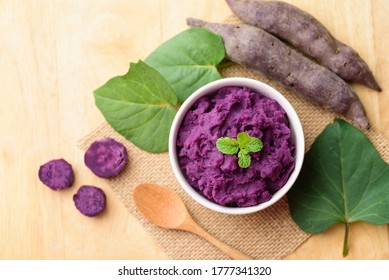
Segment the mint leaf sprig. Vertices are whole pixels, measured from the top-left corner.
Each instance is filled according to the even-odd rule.
[[[241,168],[245,168],[249,167],[251,163],[251,159],[250,152],[259,152],[263,147],[262,141],[258,138],[252,137],[248,134],[244,132],[240,132],[237,136],[237,140],[229,137],[220,137],[216,142],[216,147],[221,153],[231,155],[238,154],[238,164]]]

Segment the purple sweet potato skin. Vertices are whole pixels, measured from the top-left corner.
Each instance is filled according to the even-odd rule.
[[[64,189],[71,187],[74,181],[74,173],[71,165],[65,160],[61,158],[62,159],[57,159],[51,160],[40,166],[38,174],[40,181],[51,189],[56,191]]]
[[[259,28],[245,24],[236,25],[215,23],[209,23],[196,19],[191,18],[187,20],[188,26],[206,28],[222,37],[226,50],[226,55],[230,60],[267,77],[293,92],[333,112],[345,115],[354,121],[360,128],[368,128],[369,124],[362,105],[358,97],[344,80],[326,68],[314,62],[291,48],[274,36]]]
[[[119,142],[111,138],[106,138],[94,141],[90,146],[85,153],[84,157],[84,161],[87,167],[96,175],[103,178],[110,178],[115,176],[119,174],[126,166],[128,162],[128,155],[125,146]]]
[[[93,186],[83,185],[78,189],[77,193],[73,195],[73,200],[77,209],[84,215],[90,217],[94,217],[98,215],[104,211],[106,207],[106,198],[105,194],[103,190],[97,187]]]
[[[333,37],[324,25],[311,15],[304,11],[288,3],[277,1],[245,0],[226,0],[233,13],[241,20],[245,23],[258,27],[274,35],[284,41],[288,43],[299,51],[312,58],[338,75],[346,81],[359,83],[378,91],[382,91],[365,61],[361,58],[355,50]]]

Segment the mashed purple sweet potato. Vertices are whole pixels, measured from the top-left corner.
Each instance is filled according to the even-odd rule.
[[[200,193],[210,200],[222,205],[232,207],[244,207],[256,205],[268,201],[286,182],[295,165],[294,152],[295,145],[292,139],[287,116],[285,112],[278,102],[256,93],[246,88],[236,87],[223,87],[213,94],[200,98],[187,113],[178,132],[177,144],[180,166],[190,185]],[[261,139],[263,143],[262,151],[255,153],[250,153],[251,163],[248,168],[242,168],[238,166],[237,155],[230,155],[222,154],[216,147],[216,140],[221,137],[236,138],[239,132],[245,132],[251,136]]]

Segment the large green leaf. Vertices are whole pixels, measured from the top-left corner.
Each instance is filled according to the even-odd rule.
[[[155,153],[167,151],[168,147],[168,138],[170,127],[176,113],[177,99],[174,91],[166,80],[162,77],[160,73],[143,62],[139,61],[138,63],[131,63],[128,73],[123,76],[114,77],[101,87],[94,91],[95,100],[96,104],[108,122],[115,130],[140,148],[147,151]]]
[[[196,90],[202,86],[210,82],[221,78],[216,66],[222,61],[225,55],[224,44],[219,36],[202,28],[191,28],[182,32],[165,42],[146,58],[145,62],[160,72],[173,87],[177,95],[178,99],[181,103]]]
[[[385,163],[367,137],[359,130],[342,120],[336,119],[333,124],[328,125],[323,132],[319,135],[306,155],[300,176],[288,194],[288,199],[292,216],[295,221],[304,231],[312,233],[320,233],[336,223],[344,223],[346,228],[343,255],[347,255],[347,248],[349,224],[353,222],[362,221],[374,224],[389,224],[389,165]]]

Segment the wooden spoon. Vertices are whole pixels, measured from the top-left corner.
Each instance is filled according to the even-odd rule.
[[[225,253],[234,259],[248,260],[252,258],[236,250],[224,243],[218,240],[210,235],[198,225],[193,220],[183,202],[177,194],[165,188],[155,184],[150,184],[141,184],[134,188],[133,196],[136,206],[140,211],[150,222],[163,228],[183,230],[194,233],[205,239]]]

